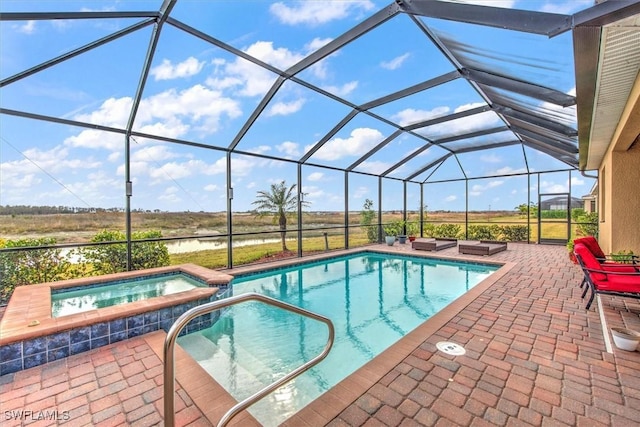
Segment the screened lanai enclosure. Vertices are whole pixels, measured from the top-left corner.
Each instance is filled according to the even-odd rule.
[[[422,236],[447,223],[461,239],[480,226],[524,226],[524,234],[510,240],[566,243],[577,225],[571,209],[583,209],[597,179],[594,172],[585,173],[578,155],[578,111],[590,112],[588,103],[576,106],[576,76],[590,67],[577,59],[595,54],[583,45],[594,29],[628,13],[638,2],[532,1],[460,2],[417,0],[376,1],[236,2],[172,0],[138,1],[1,2],[1,202],[6,218],[32,220],[30,236],[55,236],[45,243],[62,248],[98,244],[90,237],[103,227],[123,232],[129,263],[141,230],[161,230],[161,235],[145,236],[165,242],[174,254],[212,248],[226,251],[225,267],[241,264],[248,246],[280,241],[281,224],[255,215],[257,196],[283,181],[293,201],[286,229],[287,249],[299,256],[309,252],[358,246],[383,239],[383,225],[399,220],[417,223]],[[10,211],[16,207],[54,207],[59,210],[38,216],[34,210]],[[26,236],[5,226],[4,239]],[[543,209],[560,212],[545,218]]]

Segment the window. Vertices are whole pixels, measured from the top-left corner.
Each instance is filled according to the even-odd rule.
[[[606,194],[606,170],[603,166],[600,176],[599,174],[599,188],[600,198],[599,196],[600,206],[599,213],[600,222],[605,222],[605,216],[606,208],[605,210]]]

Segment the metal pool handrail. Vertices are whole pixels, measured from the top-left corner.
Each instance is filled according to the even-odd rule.
[[[317,364],[327,356],[334,342],[335,331],[333,324],[329,318],[281,301],[256,293],[247,293],[200,305],[187,311],[178,318],[167,333],[164,345],[164,414],[166,427],[175,427],[175,410],[174,406],[175,388],[175,368],[174,353],[175,343],[179,333],[190,321],[197,317],[228,306],[251,300],[256,300],[271,305],[317,320],[326,324],[329,332],[328,340],[322,352],[294,370],[235,405],[221,418],[216,426],[220,427],[224,426],[236,415],[295,377]]]

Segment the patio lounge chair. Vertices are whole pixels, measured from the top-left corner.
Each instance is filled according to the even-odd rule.
[[[587,236],[580,238],[574,240],[574,245],[579,243],[584,245],[600,262],[613,263],[625,263],[627,264],[631,263],[636,264],[640,262],[637,255],[630,254],[628,255],[606,255],[601,248],[597,240],[592,236]]]
[[[457,239],[439,238],[433,239],[417,239],[412,242],[412,247],[414,250],[437,251],[457,246]]]
[[[574,244],[582,244],[601,264],[602,269],[621,272],[632,272],[636,271],[640,272],[640,266],[636,255],[619,255],[613,260],[611,256],[606,256],[594,236],[587,236],[578,239],[574,239]],[[628,267],[630,264],[637,265],[634,269],[620,269],[617,267]],[[580,284],[580,288],[582,288],[587,284],[586,277]],[[582,297],[584,298],[588,288],[585,288]]]
[[[485,256],[489,256],[507,249],[507,242],[490,241],[482,240],[478,242],[465,242],[459,244],[459,253],[465,254]]]
[[[604,294],[635,298],[640,300],[640,273],[634,265],[621,265],[615,266],[601,264],[585,245],[577,242],[574,246],[574,251],[576,258],[584,273],[584,280],[589,286],[583,291],[582,298],[586,295],[587,289],[591,289],[591,294],[585,309],[589,309],[596,294]]]

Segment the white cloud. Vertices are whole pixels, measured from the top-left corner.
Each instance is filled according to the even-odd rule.
[[[568,186],[563,184],[557,184],[549,182],[542,182],[540,185],[541,192],[542,191],[546,193],[566,193],[568,190]]]
[[[421,122],[427,120],[447,114],[450,110],[450,108],[445,106],[440,106],[442,107],[437,107],[431,110],[418,110],[410,108],[401,111],[393,115],[392,119],[398,122],[401,126],[405,126],[411,124]]]
[[[486,190],[500,186],[505,182],[502,180],[494,180],[485,185],[476,184],[472,186],[469,192],[469,195],[474,196],[478,196],[483,194]]]
[[[393,60],[387,61],[383,61],[380,65],[382,68],[390,70],[394,70],[402,66],[403,63],[410,57],[410,53],[406,53],[402,55],[392,59]]]
[[[233,176],[237,177],[241,177],[251,175],[258,162],[257,163],[257,159],[250,158],[246,157],[241,157],[237,158],[232,158],[232,172]],[[210,175],[226,172],[226,157],[223,157],[214,163],[214,169],[210,171]]]
[[[230,62],[220,59],[213,60],[217,66],[212,77],[207,79],[206,84],[215,89],[229,89],[237,86],[236,95],[249,97],[262,96],[268,91],[275,81],[276,77],[273,73],[242,58],[239,57]],[[243,50],[248,54],[262,61],[284,70],[303,59],[306,55],[293,52],[286,48],[274,48],[273,42],[265,41],[258,41]]]
[[[309,69],[311,73],[319,79],[326,79],[329,73],[328,68],[328,59],[339,55],[339,51],[337,51],[324,58],[312,65]],[[315,38],[310,42],[305,45],[305,55],[308,55],[316,51],[327,44],[333,40],[330,38]]]
[[[501,121],[497,114],[491,111],[484,112],[461,118],[440,123],[417,130],[420,134],[432,139],[436,139],[448,136],[457,135],[468,133],[498,125]],[[460,107],[454,111],[458,112]]]
[[[95,205],[105,200],[115,200],[116,198],[110,190],[114,188],[122,188],[123,184],[122,180],[117,178],[110,174],[107,174],[103,169],[90,173],[80,181],[65,184],[66,188],[82,199],[82,201],[87,202],[91,205]],[[70,196],[66,190],[60,190],[61,195]],[[122,200],[118,196],[117,200]]]
[[[273,3],[270,7],[270,12],[278,18],[282,23],[290,25],[307,24],[315,26],[319,25],[332,21],[346,18],[350,15],[352,11],[367,11],[372,9],[375,5],[370,1],[322,1],[317,0],[296,3],[292,8],[282,2]]]
[[[189,125],[178,119],[178,117],[174,117],[172,118],[168,118],[163,122],[160,121],[140,126],[135,129],[141,132],[152,135],[160,135],[172,138],[177,138],[185,134],[189,131],[190,127]],[[144,139],[136,138],[137,142],[141,142],[145,141]]]
[[[358,87],[358,81],[352,81],[339,86],[331,85],[323,86],[323,89],[338,96],[344,97],[349,94]]]
[[[527,173],[527,169],[525,167],[517,168],[513,168],[509,166],[505,166],[496,170],[495,171],[490,173],[490,175],[506,175],[523,173]]]
[[[79,134],[69,137],[64,140],[64,145],[72,147],[81,147],[95,149],[105,149],[114,152],[118,151],[122,153],[125,141],[125,135],[100,131],[91,129],[87,129],[80,132]]]
[[[316,172],[309,174],[307,178],[308,181],[321,181],[324,176],[324,174],[320,172]]]
[[[18,32],[23,34],[27,34],[29,35],[34,33],[36,28],[36,21],[34,20],[30,20],[20,25],[14,25],[13,28]]]
[[[301,98],[294,101],[286,103],[284,102],[279,102],[270,107],[266,113],[267,116],[272,116],[281,115],[283,116],[293,114],[301,109],[305,102],[305,98]]]
[[[10,184],[12,180],[28,174],[39,174],[45,171],[55,176],[60,173],[64,173],[71,172],[78,169],[95,169],[101,167],[101,162],[89,157],[75,159],[70,157],[70,152],[67,147],[57,146],[49,150],[42,150],[38,148],[34,148],[23,151],[24,159],[1,163],[0,165],[2,176],[3,185]]]
[[[89,197],[101,195],[97,192],[95,193],[89,190],[97,185],[91,177],[94,170],[98,170],[102,166],[101,162],[90,157],[78,158],[71,157],[76,154],[67,148],[61,145],[48,150],[37,148],[28,149],[23,151],[24,158],[0,163],[0,197],[5,204],[46,204],[59,205],[68,203],[81,204],[87,203]],[[108,185],[102,192],[107,192]]]
[[[203,189],[208,192],[212,192],[217,191],[220,187],[217,185],[213,184],[209,184],[205,186],[204,185]]]
[[[259,145],[261,146],[254,147],[247,149],[247,151],[252,153],[259,154],[263,154],[269,152],[271,149],[271,147],[266,145]]]
[[[207,134],[214,133],[219,130],[221,118],[225,116],[232,119],[242,114],[238,101],[224,96],[218,91],[214,91],[201,85],[196,85],[181,91],[171,89],[143,99],[140,105],[134,127],[138,131],[170,137],[179,137],[192,130]],[[98,109],[92,112],[75,116],[74,120],[100,124],[105,126],[124,128],[128,120],[133,99],[127,97],[117,99],[111,98],[104,101]],[[66,140],[65,144],[77,147],[116,149],[121,149],[124,139],[123,135],[112,135],[94,130],[85,130],[79,134]]]
[[[151,184],[156,184],[163,181],[176,180],[192,176],[196,174],[203,173],[205,172],[209,165],[207,163],[200,160],[189,160],[185,162],[172,162],[166,163],[159,167],[148,168],[147,173],[152,180]]]
[[[502,161],[501,157],[494,154],[485,154],[480,156],[480,161],[488,163],[498,163]]]
[[[551,181],[542,181],[540,184],[540,192],[549,193],[567,193],[569,190],[569,180],[566,180],[562,183],[558,183]],[[581,186],[585,184],[585,181],[579,177],[571,177],[571,186]]]
[[[154,122],[156,120],[164,121],[172,119],[178,121],[185,119],[191,122],[198,122],[200,130],[207,133],[215,133],[219,128],[219,123],[222,116],[233,118],[239,117],[242,113],[238,101],[224,96],[218,91],[214,91],[201,85],[196,85],[181,91],[172,89],[150,97],[143,99],[139,108],[136,123],[136,127]]]
[[[368,187],[362,186],[361,186],[357,188],[351,193],[354,198],[359,199],[363,198],[364,196],[369,194],[370,191]]]
[[[379,161],[364,161],[359,165],[357,169],[361,171],[370,173],[374,174],[378,174],[383,172],[390,168],[393,164]]]
[[[162,161],[177,157],[177,154],[171,151],[169,147],[165,145],[156,145],[152,146],[147,146],[136,150],[132,153],[131,158],[132,161]]]
[[[367,128],[358,128],[353,130],[348,138],[334,138],[326,143],[312,156],[314,159],[331,160],[337,160],[346,156],[353,156],[362,155],[372,148],[384,138],[381,132],[375,129]],[[305,152],[309,151],[314,145],[309,145],[305,147]]]
[[[164,59],[161,64],[151,69],[150,74],[155,77],[155,81],[162,80],[169,80],[179,78],[189,77],[198,74],[202,69],[205,63],[199,61],[193,57],[189,57],[185,61],[173,65],[170,60]]]
[[[305,44],[305,48],[309,54],[317,50],[326,45],[334,39],[330,38],[320,38],[316,37],[310,42]]]
[[[456,195],[450,195],[446,197],[445,197],[444,201],[447,202],[452,202],[458,199]]]
[[[163,193],[158,196],[158,199],[166,202],[175,203],[181,202],[182,200],[178,195],[179,190],[178,188],[174,186],[170,186],[165,189]]]
[[[275,146],[276,150],[283,153],[288,157],[300,157],[299,144],[293,142],[287,141]]]
[[[299,53],[295,53],[284,47],[274,48],[272,41],[259,41],[246,48],[245,52],[250,55],[265,62],[272,64],[279,68],[284,69],[288,68],[303,59],[305,55]]]
[[[123,97],[121,98],[110,98],[104,101],[97,110],[90,113],[80,114],[76,115],[73,119],[79,121],[91,123],[97,123],[104,126],[121,128],[125,128],[129,117],[133,100],[129,97]]]
[[[321,188],[316,186],[305,186],[303,190],[305,194],[305,200],[311,203],[317,200],[323,200],[327,198],[325,191]]]

